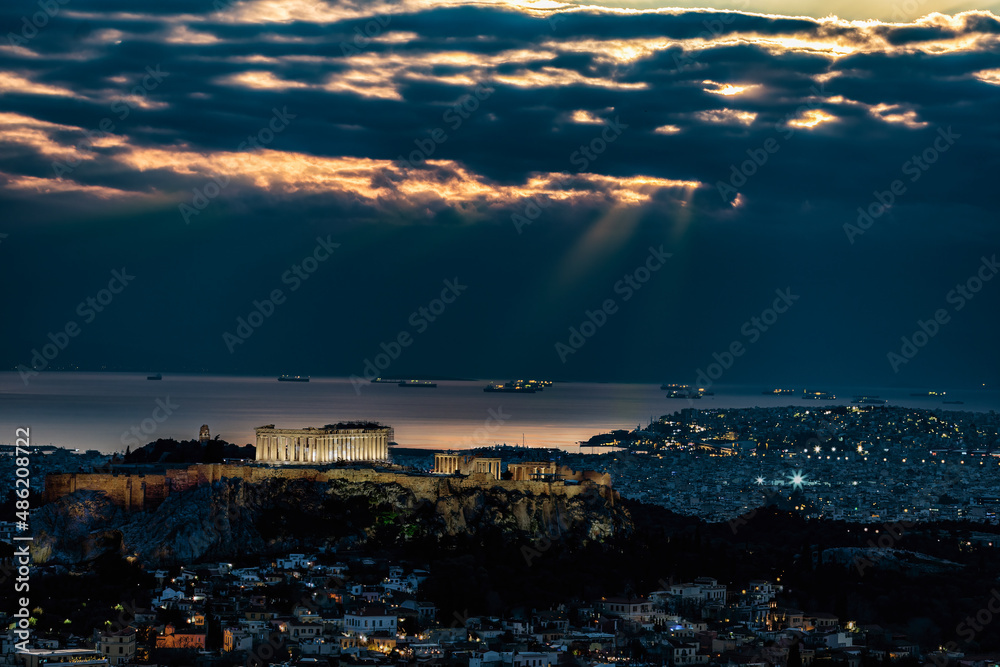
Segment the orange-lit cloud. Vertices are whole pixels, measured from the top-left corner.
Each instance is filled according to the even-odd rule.
[[[245,188],[253,188],[272,195],[317,194],[336,193],[377,207],[389,203],[401,208],[416,208],[433,203],[491,208],[507,206],[524,199],[539,197],[571,203],[617,203],[625,206],[643,204],[662,191],[680,192],[702,186],[700,182],[643,176],[615,177],[595,173],[573,174],[553,172],[536,173],[518,185],[496,183],[452,160],[428,160],[424,169],[385,160],[351,157],[321,157],[304,153],[272,150],[203,152],[182,146],[156,148],[135,146],[123,135],[103,135],[89,143],[94,148],[116,148],[112,153],[85,152],[55,140],[56,133],[81,133],[83,129],[39,121],[23,115],[0,113],[0,123],[7,128],[2,140],[31,148],[51,159],[65,161],[104,161],[105,168],[114,171],[124,170],[161,175],[168,171],[180,176],[206,180],[220,176]],[[135,196],[141,194],[114,188],[78,184],[70,173],[64,178],[10,177],[5,187],[40,192],[78,191],[104,198]]]
[[[736,124],[749,125],[756,119],[757,115],[755,112],[723,108],[719,109],[701,111],[694,113],[695,117],[704,122],[724,124]]]
[[[870,112],[873,116],[882,120],[888,123],[895,123],[900,124],[912,129],[916,129],[926,127],[929,123],[919,120],[917,112],[912,109],[904,109],[901,105],[881,103],[870,108]]]
[[[704,91],[714,94],[725,96],[729,96],[740,95],[748,91],[759,87],[759,84],[747,84],[739,85],[726,83],[724,84],[709,80],[701,82],[706,86]]]
[[[804,112],[798,117],[788,121],[788,125],[795,127],[810,129],[818,126],[822,124],[836,120],[835,116],[817,109],[812,109]]]

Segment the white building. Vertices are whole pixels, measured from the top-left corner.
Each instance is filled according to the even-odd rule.
[[[516,652],[505,652],[501,654],[504,664],[508,664],[512,667],[549,667],[558,662],[558,653],[554,652]]]
[[[345,613],[344,618],[344,631],[351,636],[369,635],[379,632],[384,632],[395,636],[397,629],[397,616],[393,613],[388,612],[384,607],[376,606],[371,606],[358,609]]]
[[[248,651],[252,650],[254,643],[254,634],[246,629],[234,628],[231,627],[224,630],[223,639],[223,652]]]
[[[473,654],[469,659],[469,667],[499,667],[502,661],[502,657],[500,653],[495,651],[485,651],[485,652]]]
[[[626,598],[616,597],[602,600],[599,604],[605,614],[616,616],[625,619],[638,622],[648,622],[653,615],[653,605],[648,599],[640,597],[636,598]]]

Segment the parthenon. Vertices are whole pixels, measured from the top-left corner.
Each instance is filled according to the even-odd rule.
[[[357,461],[385,461],[389,459],[388,443],[394,438],[393,429],[373,422],[343,422],[318,428],[312,427],[297,429],[276,429],[274,424],[266,425],[256,429],[256,460],[261,462],[287,464],[316,464]]]

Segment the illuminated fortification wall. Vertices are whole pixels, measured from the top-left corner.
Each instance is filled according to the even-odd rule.
[[[495,487],[537,495],[562,496],[571,498],[596,488],[601,496],[613,504],[617,498],[606,473],[578,472],[573,476],[579,483],[569,485],[559,482],[498,480],[488,473],[476,473],[466,477],[448,477],[346,468],[324,469],[310,466],[280,467],[225,464],[196,464],[185,468],[171,468],[150,473],[135,469],[106,473],[68,473],[47,475],[45,485],[45,500],[50,503],[78,490],[103,491],[113,502],[130,511],[153,509],[165,500],[168,495],[229,478],[240,478],[250,483],[256,483],[275,478],[321,481],[342,480],[355,483],[398,484],[411,491],[418,500],[433,500],[465,490]]]

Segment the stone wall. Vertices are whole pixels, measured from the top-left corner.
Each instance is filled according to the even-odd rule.
[[[168,495],[215,482],[225,478],[241,478],[250,483],[276,478],[318,481],[342,480],[362,483],[397,484],[411,490],[417,498],[433,501],[467,489],[493,487],[535,495],[546,495],[572,498],[583,493],[589,488],[597,487],[601,496],[613,505],[617,497],[606,474],[583,472],[573,474],[570,478],[580,483],[569,485],[559,482],[498,480],[488,473],[475,473],[466,477],[447,477],[379,471],[372,469],[337,468],[325,469],[310,466],[280,467],[226,464],[197,464],[182,468],[172,468],[159,472],[124,471],[108,473],[68,473],[47,475],[45,485],[45,500],[50,503],[77,490],[103,491],[111,501],[129,511],[155,509]]]

